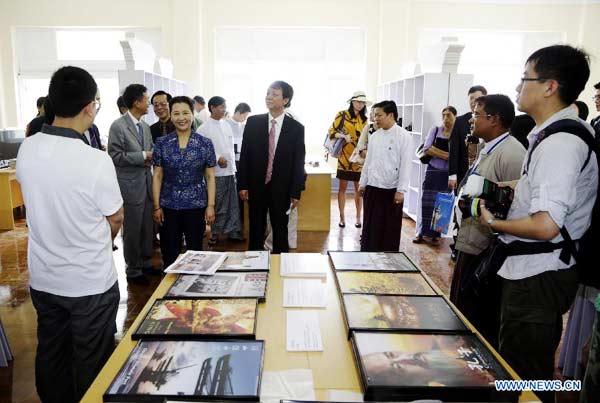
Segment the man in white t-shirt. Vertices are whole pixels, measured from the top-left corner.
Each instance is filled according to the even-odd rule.
[[[28,240],[28,265],[31,297],[38,315],[38,343],[36,359],[36,389],[43,402],[78,402],[110,356],[115,346],[116,316],[119,300],[117,276],[112,254],[112,241],[121,227],[123,219],[122,199],[113,162],[107,154],[89,146],[83,133],[91,126],[100,107],[97,86],[92,76],[83,69],[69,66],[57,70],[52,77],[49,88],[49,94],[56,116],[52,126],[44,125],[40,133],[25,140],[20,148],[17,161],[17,178],[20,183],[27,208]]]

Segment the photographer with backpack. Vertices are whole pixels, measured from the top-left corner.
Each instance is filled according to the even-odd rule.
[[[586,270],[593,270],[587,263],[586,253],[595,202],[598,188],[598,163],[592,127],[577,118],[577,113],[572,104],[583,90],[590,75],[589,58],[583,51],[566,45],[555,45],[538,50],[527,59],[524,74],[517,88],[517,105],[519,110],[528,114],[535,120],[536,125],[529,137],[530,145],[523,168],[523,176],[516,183],[514,198],[506,220],[496,219],[485,207],[481,208],[480,222],[487,225],[495,232],[499,232],[506,256],[497,273],[502,279],[501,320],[499,339],[500,353],[522,378],[528,380],[553,380],[555,353],[561,338],[562,315],[567,312],[573,302],[579,281],[586,281]],[[538,392],[543,402],[554,402],[554,392]]]

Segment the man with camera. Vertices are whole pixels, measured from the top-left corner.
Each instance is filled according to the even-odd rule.
[[[530,145],[523,168],[523,175],[516,184],[514,198],[506,220],[496,219],[485,206],[481,207],[480,223],[488,225],[492,231],[503,233],[500,238],[507,248],[506,257],[497,274],[502,278],[501,321],[499,338],[500,353],[522,378],[529,380],[553,378],[555,352],[561,338],[562,316],[572,304],[578,285],[578,276],[574,266],[575,262],[568,242],[558,245],[563,239],[561,233],[568,233],[573,240],[579,240],[590,226],[592,209],[596,198],[598,183],[598,164],[588,145],[574,132],[556,129],[577,120],[592,135],[593,129],[586,123],[578,120],[577,113],[572,105],[584,88],[590,74],[588,56],[582,51],[566,45],[555,45],[535,51],[527,60],[523,77],[516,89],[518,109],[532,116],[537,125],[529,136]],[[527,246],[514,256],[510,252],[515,240]],[[553,401],[553,392],[538,393],[544,402]],[[555,250],[540,252],[538,246],[548,247],[557,246]]]
[[[508,133],[515,116],[514,104],[506,95],[494,94],[478,97],[475,102],[475,107],[470,120],[473,135],[484,141],[485,145],[467,174],[467,182],[471,176],[479,176],[496,183],[517,180],[521,175],[521,170],[526,151],[519,141]],[[494,347],[497,347],[498,315],[493,315],[494,309],[481,297],[477,297],[467,284],[479,260],[479,255],[489,246],[493,233],[487,225],[479,223],[476,217],[463,218],[458,234],[455,247],[459,251],[451,287],[450,299]],[[489,301],[491,305],[497,307],[500,299]]]

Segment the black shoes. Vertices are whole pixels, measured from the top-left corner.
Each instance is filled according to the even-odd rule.
[[[158,269],[156,269],[150,266],[151,267],[146,267],[142,268],[142,273],[145,275],[151,275],[151,276],[155,275],[157,276],[162,274],[162,270]]]
[[[150,283],[148,279],[144,274],[140,274],[140,275],[129,277],[127,277],[127,282],[130,284],[141,285],[146,286],[150,284]]]

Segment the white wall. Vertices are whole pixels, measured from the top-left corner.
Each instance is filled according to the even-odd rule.
[[[32,26],[95,26],[160,28],[163,36],[163,56],[171,58],[175,66],[175,78],[188,82],[191,92],[210,96],[214,87],[214,37],[216,28],[222,26],[254,26],[277,27],[285,26],[360,27],[367,31],[367,93],[374,96],[377,83],[399,78],[402,63],[416,59],[419,30],[430,28],[483,29],[530,31],[562,31],[569,43],[581,45],[592,54],[592,78],[582,98],[591,106],[592,84],[600,80],[600,5],[575,1],[556,4],[526,4],[512,2],[500,4],[478,4],[474,1],[458,2],[403,0],[224,0],[217,1],[195,0],[60,0],[0,0],[0,126],[14,126],[17,120],[15,48],[13,31],[15,27]]]

